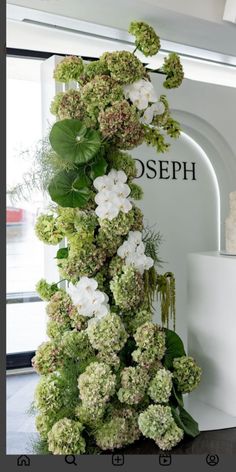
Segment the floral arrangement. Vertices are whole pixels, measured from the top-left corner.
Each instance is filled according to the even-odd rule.
[[[186,355],[182,341],[176,333],[168,327],[168,319],[174,312],[174,278],[172,273],[157,274],[159,235],[144,228],[142,211],[134,203],[142,197],[142,190],[134,181],[136,174],[135,161],[126,151],[145,142],[163,153],[170,147],[166,137],[177,138],[180,133],[180,126],[171,116],[166,95],[158,97],[151,83],[147,70],[135,54],[127,51],[105,52],[99,60],[86,64],[79,57],[69,56],[62,60],[55,69],[54,79],[66,83],[74,80],[79,85],[55,96],[50,109],[58,117],[50,132],[50,149],[45,160],[50,179],[48,190],[52,203],[47,213],[39,215],[35,228],[37,236],[43,243],[56,245],[64,240],[64,246],[57,251],[56,258],[60,275],[66,285],[55,283],[49,284],[43,278],[36,286],[41,298],[48,302],[46,310],[49,318],[47,332],[49,339],[39,347],[33,361],[34,368],[41,376],[35,395],[35,405],[37,409],[36,426],[47,452],[54,454],[72,454],[95,453],[124,447],[143,436],[154,440],[161,449],[168,450],[180,442],[185,434],[195,437],[198,433],[197,424],[184,408],[183,395],[197,387],[201,376],[201,370],[193,359]],[[160,47],[160,41],[153,28],[143,22],[132,22],[129,30],[135,37],[136,48],[147,56],[156,54]],[[183,80],[183,71],[177,54],[171,54],[165,59],[162,71],[165,75],[163,86],[167,88],[178,87]],[[163,323],[159,326],[153,322],[153,300],[156,295],[160,297]]]

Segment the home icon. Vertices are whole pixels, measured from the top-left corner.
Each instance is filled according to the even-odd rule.
[[[18,457],[17,460],[17,466],[30,466],[30,459],[29,457],[25,455],[22,455]]]

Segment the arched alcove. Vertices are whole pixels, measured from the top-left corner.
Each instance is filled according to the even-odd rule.
[[[220,202],[220,209],[221,249],[224,249],[225,245],[225,231],[224,227],[225,219],[228,214],[229,208],[229,204],[228,200],[229,196],[229,192],[235,190],[236,186],[236,158],[235,153],[229,143],[219,131],[208,122],[199,116],[182,110],[173,110],[173,115],[181,124],[183,132],[193,139],[196,144],[200,146],[205,153],[211,164],[213,169],[219,186]]]
[[[187,334],[186,330],[187,310],[187,253],[196,252],[219,250],[220,228],[220,193],[217,176],[215,172],[211,160],[202,147],[185,129],[178,140],[173,140],[171,149],[165,154],[157,155],[155,150],[146,146],[142,146],[132,152],[133,156],[137,161],[138,175],[137,183],[141,185],[144,191],[144,199],[139,204],[145,215],[145,223],[151,226],[156,223],[156,230],[161,232],[163,239],[161,247],[161,257],[165,261],[160,271],[173,271],[176,277],[177,332],[186,340]],[[160,312],[156,306],[156,321],[160,321]]]

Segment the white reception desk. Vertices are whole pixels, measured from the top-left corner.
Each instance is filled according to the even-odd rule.
[[[236,426],[236,257],[221,255],[215,251],[205,253],[196,253],[188,255],[188,310],[187,314],[188,324],[188,353],[196,359],[203,369],[202,381],[198,388],[186,401],[192,414],[197,414],[201,429],[218,429]]]

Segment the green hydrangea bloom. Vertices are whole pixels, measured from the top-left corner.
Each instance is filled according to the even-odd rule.
[[[139,208],[134,205],[132,210],[134,219],[134,221],[130,229],[130,230],[134,231],[138,231],[142,232],[142,231],[144,228],[143,218],[143,214],[140,208]]]
[[[162,451],[163,450],[170,450],[174,447],[182,440],[184,435],[184,431],[178,427],[174,421],[173,421],[171,425],[162,437],[160,437],[156,438],[156,443]]]
[[[49,320],[47,324],[47,336],[53,340],[55,340],[60,341],[62,336],[63,335],[65,331],[69,331],[71,328],[71,326],[70,322],[64,324],[53,320]]]
[[[58,291],[58,287],[56,283],[52,283],[52,284],[47,283],[45,279],[40,279],[35,288],[38,294],[42,300],[49,301],[54,294]]]
[[[70,296],[64,291],[66,290],[59,290],[52,296],[46,308],[47,313],[50,319],[57,322],[62,324],[65,325],[69,324],[71,315],[76,309],[73,305]]]
[[[77,307],[70,312],[70,318],[71,326],[77,330],[78,331],[86,330],[88,322],[88,318],[84,316],[79,313],[78,312]]]
[[[94,235],[94,231],[98,225],[98,219],[94,211],[87,211],[77,210],[74,220],[75,230],[79,232],[81,237],[85,232],[88,236],[93,235]]]
[[[81,99],[81,94],[79,90],[73,89],[69,89],[68,91],[64,92],[62,97],[60,97],[57,110],[57,116],[58,116],[60,120],[67,119],[75,119],[82,120],[84,116],[85,112],[85,111],[82,100]]]
[[[85,80],[88,81],[92,79],[97,76],[110,74],[109,73],[107,66],[105,62],[101,60],[95,60],[97,61],[93,61],[88,64],[85,65],[84,76],[85,74]]]
[[[94,279],[97,281],[98,285],[97,289],[101,291],[106,293],[109,297],[110,293],[107,269],[107,265],[105,264],[103,268],[94,276]]]
[[[171,394],[172,386],[172,376],[171,372],[163,368],[163,369],[158,370],[155,376],[151,381],[148,389],[148,393],[151,399],[156,403],[167,403]]]
[[[199,385],[201,377],[202,370],[197,364],[193,358],[189,356],[182,356],[182,357],[174,359],[173,364],[173,378],[177,384],[178,390],[183,393],[189,393],[195,389]]]
[[[123,272],[124,261],[121,257],[117,256],[114,256],[111,260],[109,266],[109,274],[110,278],[112,278],[116,276],[121,276]]]
[[[147,372],[139,367],[125,367],[121,372],[121,387],[117,393],[119,401],[122,403],[126,403],[130,405],[135,405],[142,401],[146,392],[149,380],[149,376]]]
[[[119,356],[116,352],[112,351],[99,351],[96,357],[99,361],[100,362],[102,362],[112,367],[116,370],[119,368],[120,364],[120,360]]]
[[[74,244],[72,255],[71,256],[70,252],[68,258],[58,260],[58,264],[59,272],[62,278],[65,278],[75,284],[79,278],[83,276],[92,277],[96,274],[103,265],[106,259],[106,255],[105,251],[101,248],[96,247],[94,244],[85,242],[82,245],[79,237],[77,238],[78,244],[78,250],[77,252]],[[79,249],[80,244],[81,244],[81,248]]]
[[[156,438],[163,436],[172,425],[173,423],[173,419],[170,406],[154,405],[150,405],[146,410],[139,415],[138,421],[139,427],[143,435],[148,438],[156,440]]]
[[[57,207],[57,211],[58,215],[56,223],[57,225],[58,230],[66,236],[73,234],[76,230],[75,229],[75,222],[76,216],[79,211],[78,209],[63,207]]]
[[[79,57],[75,56],[66,56],[61,62],[57,64],[56,68],[55,68],[53,76],[56,81],[66,83],[72,80],[78,81],[83,72],[84,68],[83,60]]]
[[[138,328],[134,336],[138,349],[132,352],[132,356],[135,362],[137,362],[141,367],[150,369],[148,368],[154,367],[159,365],[158,363],[163,357],[166,349],[165,342],[165,334],[163,330],[157,325],[151,322],[146,322]]]
[[[109,237],[117,238],[117,236],[126,236],[129,232],[134,223],[134,212],[132,208],[128,213],[120,212],[117,217],[112,219],[111,221],[107,219],[99,219],[99,223],[103,233],[107,235],[109,239]]]
[[[47,440],[48,434],[48,433],[51,429],[55,421],[53,417],[44,414],[40,414],[36,416],[35,421],[35,425],[38,432],[43,440]]]
[[[134,336],[135,341],[138,347],[142,349],[147,349],[151,346],[155,346],[155,348],[158,344],[158,348],[160,352],[160,360],[163,356],[165,351],[165,334],[164,330],[156,324],[152,322],[146,322],[146,323],[140,326],[137,330]]]
[[[65,355],[75,360],[79,359],[80,360],[88,359],[92,356],[94,356],[94,351],[90,344],[88,335],[86,331],[80,331],[74,330],[64,333],[62,339],[61,346]]]
[[[158,359],[158,355],[157,351],[155,347],[151,347],[148,349],[143,350],[139,348],[135,350],[132,352],[132,356],[133,360],[143,368],[144,368],[150,371],[151,372],[155,371],[163,366],[162,365],[161,363]]]
[[[65,381],[56,373],[52,373],[47,375],[43,375],[37,385],[35,392],[35,405],[37,409],[44,414],[49,416],[54,415],[61,411],[67,404],[68,400],[68,392],[65,386]]]
[[[131,155],[114,148],[106,156],[106,158],[109,164],[109,170],[113,169],[118,170],[123,170],[127,176],[128,179],[132,179],[135,178],[137,173],[135,161]]]
[[[103,230],[103,228],[100,228],[98,232],[97,240],[96,240],[98,247],[99,247],[105,252],[107,257],[111,257],[115,255],[118,249],[122,243],[123,241],[121,236],[112,234],[109,235],[108,232]]]
[[[83,102],[85,106],[97,111],[106,107],[107,106],[112,104],[117,101],[122,100],[123,96],[123,90],[121,86],[113,79],[107,75],[98,75],[89,81],[82,89],[81,93]]]
[[[94,349],[108,353],[118,352],[122,349],[126,342],[127,338],[127,334],[125,330],[124,326],[119,316],[113,313],[109,313],[98,322],[99,323],[89,325],[87,331],[88,337],[90,342]]]
[[[135,416],[131,418],[117,417],[113,418],[103,424],[97,431],[95,436],[97,445],[103,450],[112,450],[118,448],[124,447],[126,445],[131,444],[140,437],[140,433],[138,427],[137,421],[137,417]]]
[[[81,434],[83,429],[82,424],[78,421],[71,420],[71,419],[64,418],[55,423],[48,435],[48,446],[49,450],[55,455],[60,455],[81,454],[85,453],[86,445],[85,441]]]
[[[143,189],[138,185],[134,183],[130,183],[130,181],[128,184],[130,188],[131,192],[130,193],[130,198],[132,198],[136,200],[141,200],[143,197]]]
[[[32,365],[38,374],[47,374],[54,371],[60,367],[63,363],[63,358],[61,348],[59,344],[59,346],[54,342],[48,341],[42,343],[38,348],[36,353],[32,360]]]
[[[105,406],[103,405],[93,405],[93,406],[89,408],[89,407],[82,404],[79,404],[75,409],[75,414],[76,416],[82,424],[86,425],[93,429],[97,429],[99,424],[100,424],[105,412]]]
[[[68,241],[69,253],[70,257],[77,256],[78,253],[82,250],[83,250],[85,244],[90,244],[94,242],[94,239],[93,232],[89,233],[84,231],[85,230],[81,230],[69,236],[68,237]]]
[[[60,92],[58,93],[57,93],[51,103],[50,107],[50,111],[53,115],[58,116],[58,111],[63,95],[64,97],[64,92]]]
[[[123,271],[122,275],[117,275],[111,280],[110,285],[111,290],[116,304],[122,309],[127,310],[131,310],[137,307],[142,301],[144,297],[144,285],[142,277],[139,272],[136,272],[134,268],[130,266],[123,266]]]
[[[129,333],[133,335],[141,325],[152,320],[152,316],[153,316],[152,312],[146,307],[145,302],[144,305],[140,306],[132,315],[129,312],[128,314],[124,316],[124,319],[125,325]]]
[[[85,407],[92,408],[95,406],[101,406],[105,404],[115,392],[116,382],[116,378],[114,374],[112,374],[111,368],[107,365],[103,363],[96,362],[92,362],[86,369],[84,373],[80,375],[78,380],[79,394],[83,404]]]
[[[144,22],[134,21],[130,23],[129,29],[129,33],[135,36],[135,44],[138,49],[146,56],[152,56],[158,53],[160,46],[160,39],[155,32],[155,31],[151,26]]]
[[[166,79],[163,83],[163,86],[169,89],[172,88],[176,88],[180,86],[184,78],[184,73],[182,65],[179,58],[178,54],[174,53],[170,53],[164,60],[164,64],[162,68],[162,71],[167,75]]]
[[[129,104],[125,99],[114,103],[113,105],[108,107],[100,112],[98,118],[101,133],[104,138],[110,141],[110,143],[121,149],[131,149],[141,144],[144,140],[144,134],[143,125],[139,122],[139,117],[134,106]]]
[[[101,56],[100,60],[105,63],[111,75],[111,77],[122,84],[130,84],[142,78],[145,74],[145,69],[143,65],[139,59],[134,55],[130,52],[126,51],[116,51],[114,52],[106,52]]]
[[[42,241],[47,244],[56,245],[60,242],[61,242],[64,236],[64,234],[60,231],[59,230],[57,226],[57,222],[56,217],[55,219],[53,215],[47,214],[42,214],[37,218],[35,226],[35,231],[38,238]]]

